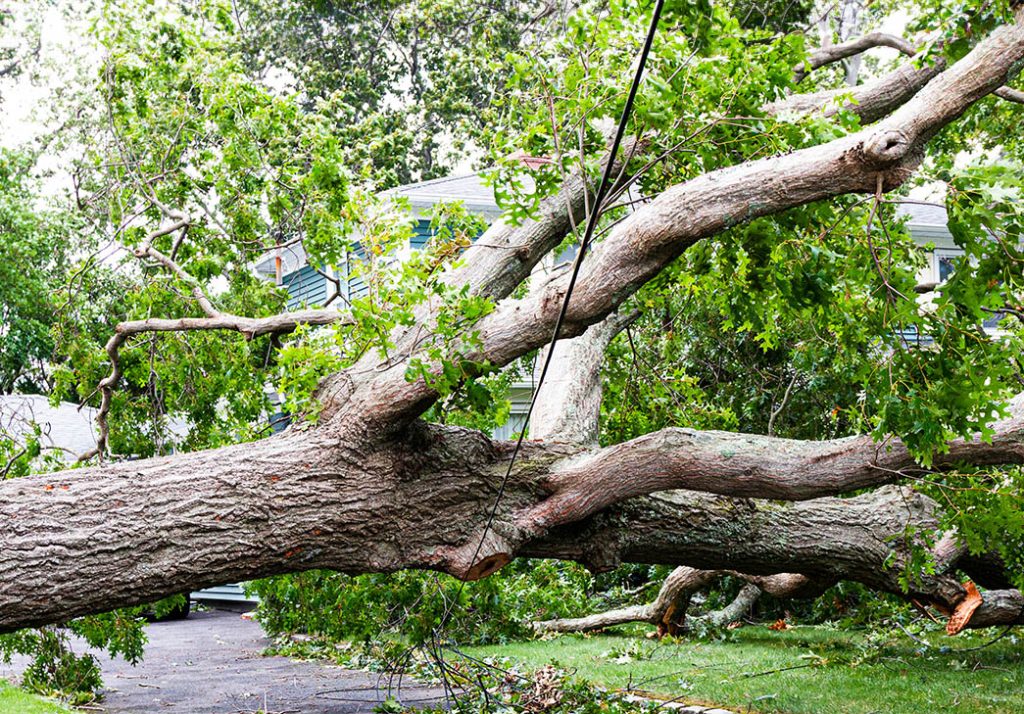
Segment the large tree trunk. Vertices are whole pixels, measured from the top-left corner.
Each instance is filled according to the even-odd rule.
[[[486,576],[518,555],[572,559],[600,571],[625,561],[737,570],[754,575],[797,572],[817,580],[851,579],[898,594],[900,568],[908,556],[897,548],[910,525],[924,533],[938,528],[932,501],[891,487],[853,499],[821,498],[789,505],[680,491],[632,499],[600,509],[593,515],[542,528],[528,518],[549,497],[551,476],[581,459],[581,446],[527,444],[506,486],[494,523],[481,537],[502,478],[512,444],[495,443],[475,431],[415,423],[391,439],[351,447],[352,440],[327,427],[289,433],[260,442],[211,451],[17,479],[1,485],[0,630],[49,623],[217,583],[318,567],[354,573],[430,567],[468,580]],[[915,582],[907,595],[952,609],[966,594],[956,578],[936,574]]]
[[[22,478],[0,484],[0,631],[55,622],[212,584],[321,567],[356,573],[428,567],[466,579],[482,578],[518,556],[574,559],[600,569],[625,560],[767,575],[793,573],[824,581],[849,579],[900,594],[900,569],[910,556],[900,546],[906,533],[937,530],[933,502],[895,487],[844,500],[829,496],[897,481],[915,463],[898,440],[881,447],[862,437],[810,444],[755,436],[670,429],[603,450],[567,443],[527,443],[507,483],[502,482],[512,447],[466,430],[421,424],[417,419],[439,396],[424,380],[407,382],[405,360],[417,353],[421,328],[428,332],[437,316],[423,307],[416,328],[394,334],[396,360],[373,353],[323,383],[321,423],[254,443],[204,452]],[[998,89],[1024,60],[1024,8],[1017,8],[1017,22],[997,29],[958,63],[925,79],[913,67],[906,91],[883,94],[889,116],[878,124],[822,145],[709,173],[669,189],[611,230],[584,266],[569,304],[564,336],[577,336],[604,319],[687,248],[738,223],[843,194],[888,191],[900,185],[919,166],[926,142],[980,99]],[[523,226],[495,225],[445,279],[499,304],[473,327],[481,338],[455,356],[500,367],[547,343],[567,290],[567,277],[535,282],[523,297],[509,297],[541,258],[562,240],[587,203],[587,183],[576,176]],[[1024,462],[1023,420],[1019,416],[996,426],[994,442],[957,441],[935,466]],[[953,610],[966,592],[951,572],[913,578],[907,596]],[[969,625],[1021,622],[1024,601],[1015,589],[988,591]]]

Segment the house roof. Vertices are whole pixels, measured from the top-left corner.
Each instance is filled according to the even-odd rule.
[[[909,217],[908,225],[917,226],[936,226],[945,228],[948,222],[947,213],[944,207],[936,204],[913,202],[902,202],[897,210],[899,215]]]
[[[0,396],[0,428],[18,440],[32,433],[34,424],[38,424],[43,430],[42,446],[62,450],[66,460],[73,460],[96,446],[94,422],[95,409],[86,406],[79,410],[78,405],[63,402],[54,407],[45,396],[12,394]]]
[[[956,247],[953,237],[948,227],[948,219],[946,210],[944,206],[932,203],[918,202],[901,202],[898,208],[898,215],[908,217],[907,225],[912,236],[919,245],[932,244],[937,248],[951,249]]]
[[[55,406],[51,405],[47,397],[38,395],[11,394],[0,396],[0,432],[5,432],[17,440],[32,433],[34,424],[42,428],[43,435],[41,441],[42,447],[59,450],[66,462],[74,461],[82,454],[96,447],[95,415],[97,410],[91,407],[62,402]],[[169,418],[166,426],[173,437],[182,438],[188,435],[189,424],[181,418]]]
[[[273,278],[276,273],[276,264],[275,259],[280,255],[282,263],[282,275],[286,275],[297,270],[307,264],[307,257],[304,248],[300,242],[292,245],[269,251],[261,255],[253,265],[254,270],[258,273]]]
[[[400,186],[384,192],[385,196],[401,197],[408,200],[413,209],[429,208],[441,202],[460,201],[469,210],[486,214],[492,218],[497,218],[501,212],[494,195],[493,187],[487,184],[479,172],[446,177]],[[533,190],[532,182],[527,174],[520,178],[528,192]]]
[[[467,204],[477,204],[497,209],[497,205],[492,188],[485,183],[478,173],[446,177],[400,186],[386,191],[385,195],[401,196],[408,198],[412,202],[429,202],[433,203],[460,200]]]
[[[404,185],[383,192],[384,196],[400,197],[406,199],[416,214],[441,202],[461,201],[467,209],[484,214],[493,220],[500,215],[501,211],[494,196],[494,189],[485,182],[480,173],[468,173]],[[939,248],[952,241],[948,228],[945,208],[939,205],[915,202],[900,203],[898,213],[909,217],[908,223],[914,235],[922,242],[934,242]],[[301,243],[281,250],[283,274],[287,274],[296,270],[307,262]],[[257,272],[272,276],[275,271],[274,257],[279,253],[272,251],[263,255],[254,265]],[[533,190],[529,175],[523,175],[522,179],[528,192]]]

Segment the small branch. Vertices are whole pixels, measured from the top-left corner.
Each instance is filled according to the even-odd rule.
[[[794,68],[794,81],[799,83],[812,71],[821,67],[862,53],[870,49],[880,47],[887,47],[895,49],[908,56],[914,56],[918,50],[914,45],[905,39],[894,35],[880,32],[872,32],[850,41],[817,49],[809,55],[806,61]]]
[[[862,53],[872,48],[887,47],[897,50],[908,57],[914,57],[920,49],[904,38],[881,32],[872,32],[854,40],[839,44],[820,48],[811,53],[806,61],[794,67],[794,83],[800,83],[812,71],[821,67]],[[1024,92],[1007,86],[1002,86],[992,93],[1007,101],[1024,104]]]
[[[115,329],[115,333],[108,341],[105,348],[111,363],[111,372],[99,384],[97,389],[101,394],[101,404],[96,416],[96,422],[99,427],[96,447],[81,455],[77,461],[83,462],[105,453],[109,435],[108,415],[110,410],[113,391],[122,375],[118,351],[131,336],[150,332],[177,332],[211,330],[227,330],[240,332],[248,341],[262,335],[278,335],[292,332],[301,325],[351,324],[351,317],[347,314],[332,310],[302,310],[261,318],[253,318],[215,312],[213,317],[169,319],[154,318],[120,323]]]
[[[746,584],[734,600],[724,608],[689,619],[715,628],[721,627],[740,618],[765,591],[778,598],[794,597],[803,598],[817,596],[832,583],[816,582],[802,575],[786,573],[768,576],[754,576],[728,570],[705,570],[682,566],[672,571],[663,583],[655,599],[648,604],[630,606],[578,618],[558,619],[536,622],[532,626],[536,632],[585,632],[632,622],[644,622],[658,626],[659,637],[666,634],[674,635],[692,628],[687,625],[687,611],[693,594],[722,577],[728,575],[745,580]]]
[[[179,231],[183,233],[175,243],[172,254],[176,253],[181,241],[191,224],[191,219],[186,215],[180,212],[172,211],[161,206],[161,209],[173,222],[150,233],[142,246],[134,251],[134,256],[141,259],[148,258],[155,261],[191,287],[192,295],[208,317],[214,318],[220,315],[195,278],[186,272],[173,258],[162,253],[153,246],[153,241],[160,237]]]
[[[774,436],[774,426],[776,418],[780,415],[787,405],[798,376],[798,372],[794,372],[793,376],[788,385],[785,391],[782,399],[778,407],[771,412],[767,426],[767,436]]]
[[[1007,101],[1024,104],[1024,91],[1014,89],[1008,86],[1003,86],[994,91],[995,95]]]

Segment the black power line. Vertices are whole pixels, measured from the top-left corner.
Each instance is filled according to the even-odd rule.
[[[665,0],[657,0],[633,80],[621,114],[612,146],[607,159],[602,177],[573,266],[569,282],[537,384],[530,402],[521,431],[478,544],[469,562],[469,570],[475,566],[487,535],[491,528],[528,428],[530,419],[540,391],[552,361],[555,345],[559,338],[584,257],[592,239],[604,200],[610,187],[615,159],[619,151],[651,48]],[[435,632],[441,632],[449,619],[459,598],[457,594],[451,607],[447,608]]]

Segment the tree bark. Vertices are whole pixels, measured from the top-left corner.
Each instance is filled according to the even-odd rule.
[[[425,381],[407,382],[404,367],[419,346],[407,332],[390,362],[373,355],[323,383],[321,424],[257,442],[203,452],[22,478],[0,484],[0,631],[51,623],[216,583],[321,567],[354,574],[426,567],[467,579],[484,577],[518,556],[568,558],[606,569],[621,560],[735,570],[753,575],[796,573],[815,580],[849,579],[900,594],[908,526],[926,533],[938,529],[933,502],[893,487],[850,499],[823,497],[894,481],[915,464],[897,440],[881,447],[861,438],[807,444],[756,436],[667,430],[604,450],[567,443],[527,443],[507,483],[503,479],[512,447],[467,430],[421,424],[417,419],[439,397]],[[585,264],[569,305],[564,336],[579,335],[602,320],[692,244],[744,221],[842,194],[892,190],[920,164],[925,143],[977,101],[1003,85],[1024,59],[1024,8],[1017,8],[1017,23],[998,28],[953,66],[937,74],[908,102],[875,126],[820,146],[716,171],[670,188],[613,229]],[[561,199],[549,198],[535,224],[494,228],[447,278],[499,301],[495,310],[476,324],[480,347],[455,347],[466,358],[500,367],[548,342],[568,284],[564,277],[533,285],[524,297],[509,297],[539,259],[564,237],[587,192],[583,179]],[[980,464],[1021,463],[1020,416],[1000,425],[995,443],[954,442],[947,458]],[[941,573],[913,579],[905,595],[952,610],[965,597],[964,587],[951,575]],[[969,624],[1021,621],[1019,591],[990,590]],[[755,498],[812,499],[784,505]],[[684,487],[722,495],[670,491]]]
[[[598,443],[601,397],[601,372],[605,351],[613,338],[639,317],[639,312],[626,315],[613,314],[578,337],[556,343],[552,365],[542,390],[538,392],[530,427],[530,437],[535,440],[591,445]],[[545,348],[538,356],[537,378],[549,347]]]
[[[543,530],[522,523],[523,516],[545,500],[550,476],[580,456],[581,446],[527,443],[507,484],[491,529],[483,529],[502,481],[512,445],[463,429],[414,423],[394,439],[357,445],[326,426],[217,450],[15,479],[0,486],[0,631],[45,624],[213,584],[314,568],[356,573],[427,567],[470,580],[488,575],[516,556],[572,559],[601,571],[624,560],[739,571],[753,575],[799,573],[816,580],[849,579],[900,594],[899,570],[909,557],[897,547],[909,531],[934,532],[938,526],[932,501],[892,487],[852,499],[821,498],[787,505],[678,491],[628,500],[581,519]],[[906,595],[952,609],[965,594],[955,577],[923,576]],[[989,592],[977,618],[1007,617],[1014,594],[999,595],[1001,606],[989,605]]]

